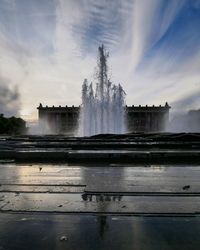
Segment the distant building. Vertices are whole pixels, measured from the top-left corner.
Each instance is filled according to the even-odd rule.
[[[167,124],[169,120],[169,111],[170,107],[166,102],[165,106],[133,106],[126,106],[126,114],[127,132],[158,132],[165,131]],[[58,134],[63,133],[71,135],[75,134],[78,128],[78,124],[80,107],[71,106],[71,107],[66,106],[64,107],[59,106],[57,107],[51,106],[53,107],[43,106],[41,103],[38,108],[38,114],[40,126],[43,127],[44,133],[51,133]]]
[[[174,115],[169,124],[169,131],[174,132],[192,132],[196,133],[197,131],[199,134],[200,130],[200,109],[198,110],[190,110],[186,113],[182,113]]]
[[[171,107],[166,102],[165,106],[146,106],[140,106],[142,105],[136,106],[128,106],[126,107],[127,119],[127,132],[158,132],[165,131],[167,124],[169,121],[169,110]]]
[[[80,108],[81,107],[73,107],[75,106],[70,107],[66,106],[64,107],[58,106],[60,107],[53,107],[55,106],[49,107],[48,106],[44,107],[41,103],[38,108],[38,113],[40,128],[42,128],[44,133],[50,133],[56,134],[65,133],[71,135],[73,135],[76,131],[78,127],[79,112]]]
[[[198,110],[190,110],[188,113],[188,124],[191,124],[188,126],[188,130],[189,130],[193,132],[200,132],[200,109]]]

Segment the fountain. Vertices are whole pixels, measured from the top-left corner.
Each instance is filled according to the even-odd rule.
[[[96,75],[96,85],[94,89],[93,82],[89,83],[87,79],[84,80],[82,87],[82,102],[80,115],[79,130],[81,136],[89,136],[97,134],[105,134],[109,133],[120,134],[125,132],[125,92],[120,84],[116,85],[112,83],[108,76],[108,71],[107,60],[109,56],[104,47],[104,45],[101,45],[98,50],[99,54],[98,59],[98,65]]]

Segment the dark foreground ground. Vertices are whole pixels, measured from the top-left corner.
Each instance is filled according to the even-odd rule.
[[[200,134],[184,133],[175,134],[171,133],[150,133],[146,134],[142,133],[133,133],[135,134],[115,135],[110,134],[106,135],[101,135],[85,138],[66,137],[61,135],[55,136],[31,136],[29,135],[14,137],[5,136],[0,138],[0,159],[12,159],[18,162],[54,162],[71,162],[82,163],[95,162],[138,163],[193,163],[198,163],[200,160]]]
[[[158,135],[152,134],[127,138],[112,138],[108,135],[103,139],[98,137],[81,139],[61,137],[2,137],[0,141],[0,250],[5,249],[38,249],[132,249],[138,250],[171,249],[200,249],[200,192],[199,135],[184,134],[174,135]],[[143,155],[157,151],[157,160],[152,161],[149,156],[144,160]],[[69,157],[70,152],[74,154],[77,159],[73,162]],[[81,158],[78,150],[84,150]],[[166,163],[167,156],[172,158]],[[59,151],[63,157],[59,160]],[[122,160],[131,155],[128,160]],[[183,159],[179,159],[183,153]],[[194,159],[190,160],[192,154]]]

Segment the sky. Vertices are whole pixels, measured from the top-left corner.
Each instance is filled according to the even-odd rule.
[[[109,53],[109,76],[114,84],[121,83],[126,93],[126,105],[164,105],[166,101],[172,106],[172,112],[184,112],[190,109],[199,109],[200,105],[200,0],[69,0],[0,0],[0,113],[7,115],[17,114],[26,119],[37,119],[37,106],[41,103],[45,105],[81,105],[81,86],[85,77],[92,81],[94,77],[94,70],[97,60],[98,46],[103,43]]]

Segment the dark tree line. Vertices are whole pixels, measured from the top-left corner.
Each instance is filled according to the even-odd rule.
[[[4,115],[2,114],[0,114],[0,134],[14,135],[21,134],[25,133],[26,131],[26,123],[23,119],[14,117],[15,116],[8,118],[4,117]]]

